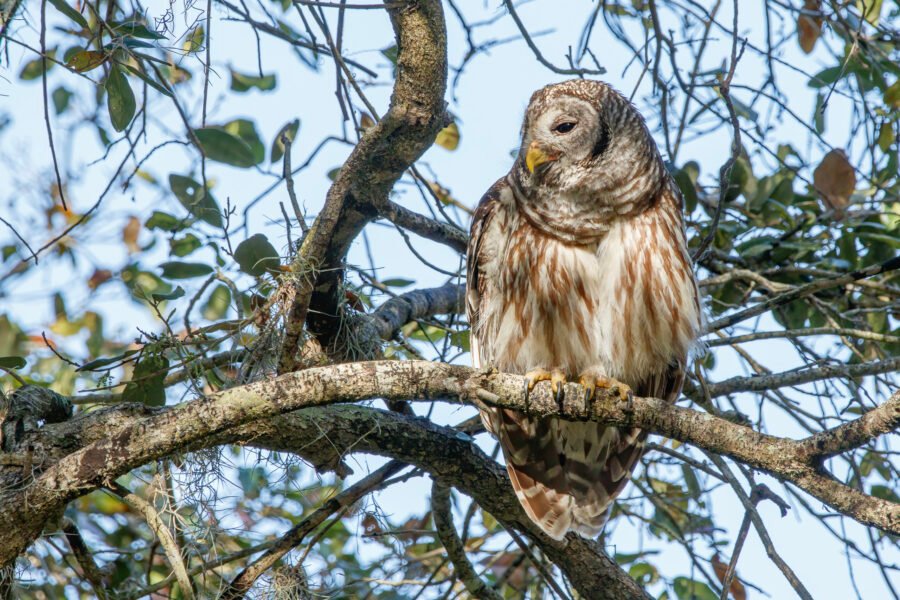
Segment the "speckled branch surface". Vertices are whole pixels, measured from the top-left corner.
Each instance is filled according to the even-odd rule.
[[[445,97],[447,74],[446,28],[440,0],[418,0],[413,2],[392,4],[386,8],[394,29],[398,51],[396,76],[388,110],[380,120],[364,134],[341,168],[327,195],[325,203],[305,238],[294,262],[294,272],[307,274],[297,282],[295,297],[288,311],[278,370],[283,373],[295,369],[297,349],[305,326],[328,350],[339,327],[343,262],[352,242],[367,224],[379,216],[396,181],[425,152],[447,120]]]
[[[373,361],[314,368],[235,388],[168,408],[154,410],[130,405],[118,406],[63,423],[51,425],[23,440],[20,447],[30,449],[34,466],[48,465],[32,479],[12,486],[7,474],[0,496],[0,564],[6,564],[38,536],[47,522],[72,500],[144,464],[173,452],[206,447],[241,439],[234,432],[246,424],[271,422],[271,418],[300,409],[379,398],[391,400],[433,400],[526,409],[521,376],[482,372],[466,367],[426,361]],[[635,398],[630,406],[612,397],[600,397],[585,407],[581,401],[581,387],[569,383],[561,412],[543,383],[533,391],[527,407],[532,414],[581,420],[590,419],[617,425],[638,427],[729,457],[791,483],[856,521],[896,534],[900,532],[900,505],[864,494],[837,481],[823,468],[824,459],[900,427],[900,392],[857,420],[798,441],[767,435],[699,411],[673,406],[653,398]],[[422,465],[482,501],[486,496],[476,480],[456,463],[442,473],[438,465]],[[383,447],[358,446],[356,450],[392,455],[391,445]],[[454,435],[471,447],[471,438],[458,431]],[[411,419],[427,429],[437,427],[423,421]],[[327,457],[311,458],[317,464],[327,464]],[[310,437],[303,447],[313,449],[315,438]],[[400,459],[420,464],[409,456],[396,455]]]

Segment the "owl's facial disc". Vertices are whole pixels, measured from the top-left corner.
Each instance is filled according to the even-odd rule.
[[[600,118],[596,108],[590,102],[574,96],[560,96],[549,108],[533,117],[526,130],[523,149],[525,166],[533,176],[542,176],[544,172],[551,171],[562,172],[578,166],[586,160],[592,158],[598,140],[603,134]]]

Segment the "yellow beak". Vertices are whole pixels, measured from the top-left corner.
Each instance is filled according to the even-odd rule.
[[[526,154],[525,161],[529,172],[533,174],[536,168],[543,164],[557,160],[559,158],[557,154],[550,153],[536,141],[533,141],[530,145]]]

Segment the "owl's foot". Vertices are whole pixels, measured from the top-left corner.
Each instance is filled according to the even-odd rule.
[[[566,381],[566,376],[564,371],[555,368],[550,371],[543,369],[536,369],[529,371],[525,374],[525,397],[526,413],[528,410],[530,393],[536,384],[541,381],[550,381],[553,394],[558,405],[561,411],[564,396],[564,392]]]
[[[633,401],[633,392],[630,387],[625,384],[597,373],[590,370],[581,374],[579,378],[579,382],[584,388],[584,398],[585,408],[594,399],[597,389],[608,389],[610,393],[619,397],[621,401],[626,402],[629,409],[631,408]]]

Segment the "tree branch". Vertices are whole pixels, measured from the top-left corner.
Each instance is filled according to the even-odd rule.
[[[179,547],[174,537],[154,506],[143,498],[117,483],[113,482],[108,488],[117,495],[128,505],[143,516],[150,528],[156,535],[169,561],[180,587],[181,596],[190,600],[195,597],[192,582],[189,576]]]
[[[309,329],[327,350],[332,350],[340,322],[342,263],[353,240],[369,222],[378,216],[379,208],[388,202],[388,195],[394,184],[430,145],[447,118],[444,98],[447,76],[446,33],[440,0],[420,0],[386,7],[394,28],[398,49],[397,74],[389,109],[382,119],[367,131],[343,165],[328,193],[325,204],[306,236],[295,261],[295,272],[308,274],[298,282],[294,299],[288,313],[278,370],[281,374],[294,370],[301,334],[309,316]]]
[[[484,582],[478,575],[466,555],[465,548],[453,525],[449,487],[436,480],[432,487],[432,515],[439,538],[447,552],[447,556],[453,564],[455,576],[460,580],[471,595],[478,600],[502,600],[502,596]]]
[[[62,531],[76,561],[82,570],[84,580],[88,582],[99,600],[107,600],[105,579],[76,524],[70,519],[64,517]]]
[[[882,435],[896,430],[900,425],[900,389],[891,396],[888,401],[869,411],[857,419],[850,422],[816,434],[807,438],[803,441],[804,449],[811,455],[824,459],[859,447]]]
[[[7,485],[0,493],[0,529],[8,534],[0,547],[0,566],[7,564],[38,536],[49,516],[66,503],[139,466],[173,452],[208,445],[209,438],[232,428],[303,408],[378,398],[389,400],[441,400],[522,410],[539,417],[559,416],[574,420],[592,420],[622,427],[638,427],[723,455],[792,483],[849,517],[892,533],[900,533],[900,505],[861,493],[835,480],[821,469],[819,456],[809,452],[809,439],[797,441],[766,435],[708,414],[671,405],[658,399],[638,398],[626,406],[613,394],[602,394],[586,407],[580,400],[583,392],[577,384],[568,384],[561,411],[546,385],[539,384],[526,403],[521,376],[477,371],[467,367],[422,361],[379,361],[341,364],[307,369],[271,380],[249,384],[152,413],[147,418],[118,419],[122,426],[105,428],[106,435],[69,454],[39,474],[27,487]],[[852,425],[856,444],[862,443],[861,432],[882,429]],[[43,447],[39,441],[26,439],[39,452]],[[48,428],[69,426],[68,422]]]
[[[441,314],[457,314],[464,311],[465,301],[465,286],[451,281],[443,286],[436,288],[413,290],[386,301],[372,313],[368,315],[370,323],[374,330],[372,333],[382,339],[389,340],[405,324],[415,320]]]
[[[238,574],[220,595],[218,600],[241,600],[259,577],[292,549],[298,546],[308,534],[334,514],[343,511],[369,493],[383,486],[386,480],[404,467],[405,463],[398,461],[392,461],[386,465],[326,501],[322,506],[289,530],[270,548],[266,552]]]
[[[846,285],[862,279],[878,275],[900,269],[900,255],[882,263],[849,273],[826,278],[795,288],[787,292],[774,296],[763,302],[719,319],[707,324],[706,331],[711,332],[720,330],[752,317],[762,314],[776,307],[781,306],[823,290]]]

